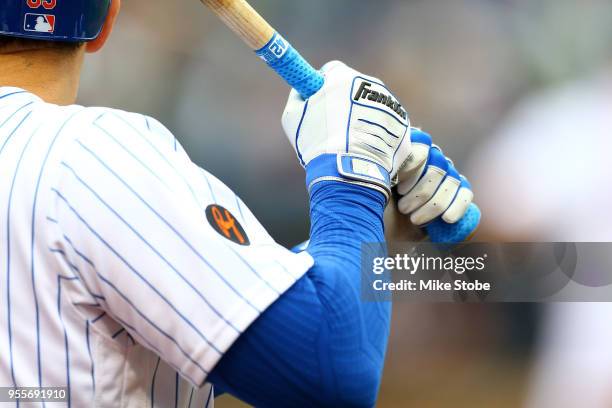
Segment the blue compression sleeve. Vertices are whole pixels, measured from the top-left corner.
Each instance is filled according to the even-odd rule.
[[[307,250],[314,258],[315,266],[261,315],[230,349],[210,375],[208,380],[218,387],[257,407],[294,406],[374,406],[380,381],[390,324],[390,303],[376,302],[362,302],[360,298],[360,266],[361,244],[365,242],[384,242],[383,219],[385,200],[381,193],[368,188],[336,182],[324,182],[316,184],[311,192],[311,240]]]

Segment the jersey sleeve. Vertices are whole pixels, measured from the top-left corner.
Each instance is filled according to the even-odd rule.
[[[64,155],[53,190],[51,207],[58,222],[57,242],[77,268],[88,291],[101,300],[101,307],[127,330],[139,343],[153,351],[195,385],[202,385],[212,369],[229,348],[251,323],[312,266],[313,260],[307,253],[295,254],[276,243],[232,191],[211,175],[192,163],[169,131],[156,121],[140,116],[110,111],[97,118],[85,136],[75,139]]]

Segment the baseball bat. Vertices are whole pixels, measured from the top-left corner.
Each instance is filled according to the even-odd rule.
[[[263,60],[273,69],[294,89],[306,100],[323,87],[324,81],[323,75],[315,69],[245,0],[200,0],[208,7]],[[467,212],[461,220],[454,224],[449,224],[440,219],[435,220],[426,227],[430,240],[437,243],[458,243],[467,240],[475,231],[480,221],[480,211],[475,204],[471,204]]]

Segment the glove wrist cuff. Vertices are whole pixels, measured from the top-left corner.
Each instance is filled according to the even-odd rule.
[[[377,190],[384,194],[388,202],[391,193],[390,186],[391,183],[389,173],[384,167],[367,157],[354,154],[342,153],[344,154],[324,154],[317,157],[310,161],[306,166],[306,184],[309,192],[316,183],[323,181],[337,181],[359,185]]]

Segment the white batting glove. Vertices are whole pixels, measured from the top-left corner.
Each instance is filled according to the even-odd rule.
[[[447,158],[439,147],[433,144],[430,136],[419,129],[411,128],[411,139],[412,145],[409,160],[400,173],[397,188],[400,198],[398,202],[398,208],[401,213],[409,215],[412,223],[418,226],[426,224],[441,216],[444,221],[450,224],[456,223],[464,216],[473,199],[473,194],[469,182],[457,172],[451,160]]]
[[[315,183],[326,180],[335,180],[365,186],[379,190],[389,197],[391,185],[400,168],[404,167],[410,152],[410,124],[407,112],[380,79],[366,76],[338,61],[334,61],[325,65],[321,71],[325,78],[325,83],[322,89],[305,102],[294,89],[290,95],[282,119],[283,128],[307,173],[307,182],[309,190]]]

